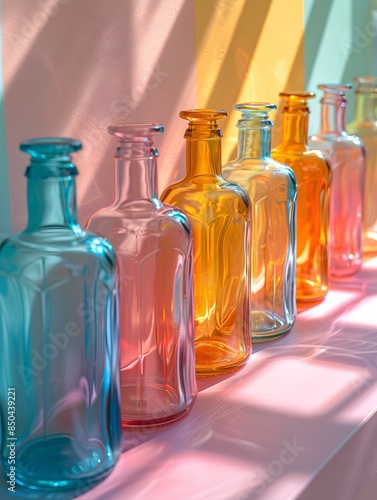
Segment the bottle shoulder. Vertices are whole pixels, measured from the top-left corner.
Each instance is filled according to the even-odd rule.
[[[363,146],[362,140],[358,136],[345,132],[345,131],[340,134],[336,133],[320,133],[313,135],[309,139],[309,144],[312,149],[318,149],[322,151],[325,148],[329,149],[332,145],[334,146],[348,148],[359,148]]]
[[[242,180],[248,181],[249,180],[265,182],[275,182],[279,183],[285,181],[294,183],[296,182],[295,175],[291,167],[283,163],[277,161],[270,157],[263,159],[247,159],[240,161],[236,161],[230,162],[223,167],[223,171],[224,177],[228,180],[233,180],[242,184],[243,186]]]
[[[373,120],[369,119],[371,120],[359,121],[354,120],[347,124],[346,128],[348,133],[352,134],[359,135],[359,132],[364,132],[368,131],[371,133],[377,133],[377,120]]]
[[[37,231],[33,233],[24,231],[10,235],[1,242],[0,247],[0,268],[4,269],[25,263],[42,258],[62,263],[65,262],[79,263],[83,266],[97,261],[98,265],[107,267],[109,270],[114,268],[116,260],[114,249],[108,240],[95,233],[90,232],[81,229],[79,234],[69,234],[65,231],[60,231],[55,229],[50,231]]]
[[[347,132],[352,135],[359,137],[365,146],[366,143],[376,145],[377,143],[377,122],[369,122],[363,123],[357,122],[353,122],[347,125]]]
[[[88,222],[87,227],[92,230],[108,239],[113,246],[117,254],[138,254],[142,247],[148,247],[150,251],[158,249],[161,246],[176,246],[186,250],[190,247],[192,239],[192,230],[188,217],[176,206],[160,202],[159,207],[152,211],[133,213],[129,213],[118,207],[114,207],[110,210],[100,211],[94,214]]]
[[[329,158],[320,150],[307,148],[307,150],[300,152],[283,151],[276,149],[272,151],[273,158],[280,162],[285,164],[292,168],[297,178],[297,168],[310,168],[323,171],[324,175],[329,175],[330,169],[330,165]]]
[[[181,226],[185,228],[189,223],[185,214],[176,206],[158,200],[158,204],[144,204],[137,203],[139,210],[133,210],[134,204],[122,205],[114,205],[105,209],[100,210],[92,215],[85,227],[92,230],[102,235],[112,231],[105,231],[111,227],[114,230],[140,226],[149,227],[158,226],[163,222]]]
[[[199,176],[188,180],[176,183],[166,188],[161,197],[166,203],[180,206],[179,202],[187,200],[199,200],[206,202],[212,203],[220,199],[224,201],[229,199],[238,200],[248,205],[249,203],[247,190],[240,184],[234,181],[227,179],[222,176]]]

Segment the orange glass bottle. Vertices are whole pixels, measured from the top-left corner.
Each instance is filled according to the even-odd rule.
[[[297,213],[297,241],[296,278],[296,297],[298,301],[317,301],[323,299],[328,291],[328,261],[327,246],[329,211],[330,166],[326,158],[321,152],[309,149],[308,143],[308,122],[309,112],[307,100],[315,96],[313,92],[282,92],[279,96],[286,99],[285,106],[283,110],[282,135],[282,143],[272,151],[272,158],[291,167],[295,174],[298,184]]]
[[[198,376],[218,375],[238,368],[245,364],[251,351],[251,343],[249,331],[250,312],[248,267],[250,219],[251,210],[249,197],[246,190],[236,183],[226,181],[221,174],[221,131],[218,127],[217,120],[227,115],[225,111],[205,110],[190,110],[180,112],[180,117],[188,120],[189,124],[185,134],[187,142],[186,155],[187,169],[186,176],[180,181],[168,187],[161,196],[162,201],[179,207],[187,216],[192,226],[194,243],[194,285],[196,372]]]

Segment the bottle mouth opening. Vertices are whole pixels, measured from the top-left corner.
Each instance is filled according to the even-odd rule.
[[[315,97],[315,93],[313,92],[299,91],[285,91],[279,93],[279,96],[287,100],[301,102],[305,102],[309,99],[311,99]]]
[[[189,121],[188,125],[183,138],[197,140],[204,139],[202,140],[211,139],[217,139],[222,137],[222,132],[217,123],[217,120],[227,116],[227,112],[225,110],[203,109],[192,109],[179,112],[180,117]]]
[[[377,85],[377,76],[362,76],[358,77],[355,77],[354,80],[356,82],[359,84],[368,85],[373,85],[371,86]]]
[[[120,123],[122,124],[112,125],[108,127],[108,133],[117,137],[121,141],[144,142],[150,142],[150,137],[164,132],[164,128],[161,124],[153,123]]]
[[[65,177],[74,176],[78,174],[76,167],[71,161],[71,153],[81,150],[82,146],[81,142],[75,139],[60,137],[45,137],[32,139],[21,142],[20,146],[20,150],[27,153],[31,156],[30,164],[25,172],[25,176],[30,179],[41,180],[55,177]]]
[[[283,110],[289,112],[302,114],[302,115],[311,113],[310,112],[307,104],[307,100],[315,97],[315,92],[297,91],[287,91],[279,93],[280,97],[285,99],[285,104]]]
[[[260,121],[262,120],[268,122],[268,114],[272,111],[276,111],[277,107],[274,103],[261,102],[248,103],[233,104],[233,109],[241,112],[242,116],[238,123],[241,124],[245,122],[252,121]]]
[[[324,91],[325,95],[326,94],[337,96],[345,96],[345,92],[351,90],[354,86],[350,83],[346,83],[344,84],[319,84],[318,87],[319,89]]]
[[[189,124],[215,124],[220,119],[227,116],[227,112],[225,110],[203,109],[192,109],[188,110],[180,111],[179,115],[180,117],[189,121]]]
[[[276,110],[277,108],[276,104],[265,102],[245,102],[247,103],[242,103],[234,104],[232,108],[243,113],[256,113],[260,112],[263,113],[267,113]]]
[[[218,129],[217,121],[229,114],[223,109],[218,110],[214,109],[187,109],[189,110],[179,112],[179,117],[189,121],[188,127],[190,129],[197,126],[202,127],[208,126],[206,127],[213,129]]]
[[[374,94],[377,93],[377,77],[367,76],[365,77],[356,77],[353,79],[357,82],[356,93],[370,93]]]
[[[62,162],[66,158],[70,159],[70,154],[82,149],[82,143],[78,140],[69,138],[51,137],[47,137],[43,138],[37,138],[24,141],[20,143],[20,150],[29,154],[30,154],[33,159],[47,160],[55,158],[60,159]]]

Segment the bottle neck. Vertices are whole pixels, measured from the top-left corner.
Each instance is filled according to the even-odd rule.
[[[221,138],[200,139],[186,138],[186,157],[187,173],[188,177],[205,176],[216,176],[221,175]]]
[[[356,92],[355,107],[355,122],[363,122],[367,121],[376,122],[377,120],[377,93],[362,93]]]
[[[26,231],[30,232],[41,229],[52,228],[68,228],[76,232],[79,228],[77,220],[76,191],[75,178],[71,176],[65,177],[51,177],[43,179],[37,179],[29,178],[27,185],[28,215],[28,223]]]
[[[331,133],[342,134],[345,129],[345,111],[347,102],[345,98],[341,96],[332,96],[328,97],[324,97],[321,102],[322,102],[322,106],[321,133]]]
[[[239,128],[238,143],[238,161],[245,159],[253,159],[266,158],[270,157],[271,145],[271,127],[251,128],[243,126]]]
[[[281,148],[288,148],[303,151],[307,150],[308,132],[308,121],[309,113],[305,112],[290,112],[284,111],[282,119],[282,139]]]
[[[158,155],[157,149],[151,147],[152,141],[147,141],[143,144],[137,143],[124,143],[119,146],[115,155],[116,163],[116,197],[115,204],[119,205],[134,200],[154,200],[158,198],[157,166],[156,158]]]

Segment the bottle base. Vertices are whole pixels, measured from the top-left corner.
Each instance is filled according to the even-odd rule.
[[[224,344],[219,341],[195,341],[196,363],[196,373],[197,377],[217,376],[234,371],[240,368],[246,363],[250,353],[240,351]]]
[[[147,384],[139,385],[135,384],[121,387],[121,397],[122,427],[152,427],[165,425],[180,419],[189,413],[195,400],[195,396],[192,397],[188,404],[182,404],[182,395],[173,390],[170,386],[155,384]]]
[[[371,231],[369,231],[364,235],[362,247],[364,257],[370,258],[377,255],[377,233],[375,233]]]
[[[260,310],[251,312],[250,329],[253,343],[264,342],[275,340],[283,336],[289,332],[293,326],[294,322],[293,317],[289,322],[285,321],[280,317],[275,314],[270,313],[269,311]]]
[[[362,263],[362,258],[360,252],[355,255],[351,253],[344,253],[338,252],[334,249],[330,249],[330,261],[328,271],[330,276],[334,278],[351,276],[355,274],[360,271]],[[377,252],[377,246],[376,248],[376,254]]]
[[[21,485],[32,489],[57,491],[55,489],[70,490],[84,488],[88,489],[103,480],[111,471],[116,462],[110,463],[105,448],[101,442],[93,439],[86,441],[80,440],[68,435],[53,435],[46,438],[42,437],[33,440],[21,446],[17,450],[16,482]]]
[[[361,269],[361,263],[356,266],[353,265],[352,267],[350,266],[347,268],[334,268],[329,271],[329,274],[332,279],[342,278],[346,278],[354,275],[358,273]],[[377,250],[376,253],[377,255]]]
[[[328,285],[321,285],[310,280],[297,280],[296,285],[296,301],[300,303],[303,302],[319,302],[324,299],[328,292]]]

